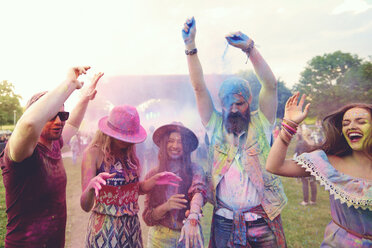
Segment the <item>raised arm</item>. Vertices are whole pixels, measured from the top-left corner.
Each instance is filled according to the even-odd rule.
[[[294,161],[285,159],[287,151],[291,136],[283,129],[287,129],[291,133],[296,127],[296,123],[300,123],[304,120],[307,115],[310,104],[307,104],[303,111],[302,111],[306,95],[302,95],[301,99],[298,104],[299,93],[296,93],[288,99],[285,107],[284,124],[284,128],[281,129],[278,137],[271,148],[266,162],[266,170],[274,174],[290,177],[310,176],[310,173],[306,172],[304,168],[303,168]]]
[[[72,111],[70,117],[66,123],[62,135],[64,142],[64,143],[68,143],[72,137],[76,134],[79,128],[85,114],[89,101],[93,100],[94,99],[97,92],[96,87],[99,80],[104,74],[105,73],[99,72],[101,73],[96,73],[87,89],[82,88],[82,95],[80,99],[73,110]]]
[[[190,78],[191,83],[195,93],[198,109],[203,125],[206,125],[209,121],[211,116],[214,109],[213,101],[207,88],[204,79],[203,71],[197,53],[195,41],[196,29],[196,23],[194,17],[190,18],[192,19],[187,19],[184,25],[182,32],[183,39],[185,43],[186,53],[188,53],[187,58],[188,65]]]
[[[9,140],[9,155],[12,160],[16,162],[20,162],[32,155],[36,146],[44,126],[49,121],[56,115],[72,92],[76,89],[80,89],[82,86],[82,82],[80,82],[76,79],[82,74],[85,74],[90,67],[75,67],[70,69],[66,79],[57,87],[43,96],[29,107],[22,116],[18,122]]]
[[[274,75],[269,66],[259,52],[255,46],[253,40],[243,33],[239,32],[235,32],[226,36],[228,43],[233,46],[242,49],[246,53],[253,65],[256,74],[262,86],[259,96],[259,108],[272,125],[275,122],[277,107],[278,102],[277,97],[277,81]]]

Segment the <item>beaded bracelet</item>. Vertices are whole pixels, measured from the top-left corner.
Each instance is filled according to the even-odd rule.
[[[252,39],[251,42],[248,46],[247,48],[242,48],[242,51],[246,53],[249,59],[250,54],[253,49],[254,45],[254,41]]]
[[[246,65],[249,59],[250,55],[250,54],[254,47],[254,42],[252,39],[251,42],[248,46],[247,48],[244,48],[241,50],[247,54],[247,61],[245,63]]]
[[[189,50],[185,50],[185,54],[188,55],[193,55],[197,53],[197,48],[196,48]]]

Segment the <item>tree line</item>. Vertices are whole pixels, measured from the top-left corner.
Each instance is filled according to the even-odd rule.
[[[0,82],[0,125],[8,125],[12,124],[16,122],[15,118],[20,117],[23,112],[23,110],[20,104],[20,99],[22,99],[21,96],[14,93],[14,85],[6,80],[4,80]]]
[[[293,85],[291,89],[285,86],[285,83],[279,79],[278,82],[278,103],[277,118],[283,118],[285,103],[292,93],[298,91],[302,94],[306,94],[308,102],[311,102],[310,117],[322,117],[348,103],[357,102],[372,103],[372,62],[363,60],[356,55],[337,51],[332,53],[327,53],[321,56],[316,56],[309,61],[303,71],[301,72],[299,82]],[[237,74],[250,82],[253,95],[257,95],[261,87],[258,80],[252,71],[242,71]],[[257,108],[258,101],[257,97],[253,101],[252,106],[253,110]]]
[[[278,104],[277,117],[282,118],[284,114],[284,107],[287,100],[293,92],[297,91],[308,96],[308,99],[311,103],[310,116],[317,116],[322,117],[326,114],[337,109],[347,103],[356,102],[372,103],[372,62],[364,60],[355,55],[348,53],[337,51],[312,58],[301,73],[299,81],[290,89],[286,86],[284,81],[278,79]],[[14,85],[6,80],[0,82],[0,125],[6,125],[13,124],[14,120],[14,116],[20,117],[23,112],[20,102],[21,96],[14,93]],[[237,74],[250,82],[253,95],[257,96],[261,86],[253,71],[242,71]],[[258,102],[258,98],[254,96],[252,104],[252,110],[257,109]]]

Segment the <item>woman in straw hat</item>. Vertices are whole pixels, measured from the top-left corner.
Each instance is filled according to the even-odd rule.
[[[303,109],[305,94],[299,99],[299,93],[295,93],[287,102],[285,108],[284,120],[282,124],[282,129],[279,134],[280,138],[275,141],[269,153],[266,165],[267,170],[278,175],[293,177],[314,176],[330,193],[331,222],[327,225],[321,247],[372,247],[372,117],[372,105],[359,103],[347,105],[337,111],[326,116],[323,121],[325,140],[321,149],[308,153],[304,153],[289,160],[285,160],[286,153],[291,139],[296,132],[298,126],[307,116],[309,104]]]
[[[135,144],[143,142],[146,138],[146,132],[140,124],[139,116],[136,108],[126,105],[114,107],[110,112],[109,116],[103,117],[98,124],[99,129],[92,141],[85,151],[82,164],[82,193],[80,201],[82,209],[87,212],[93,208],[88,226],[85,247],[143,247],[141,234],[140,223],[137,214],[139,210],[138,199],[139,194],[145,193],[152,189],[156,184],[167,184],[176,185],[181,179],[172,173],[168,172],[159,173],[143,182],[139,182],[140,168],[139,162],[135,150]]]
[[[143,218],[146,224],[150,226],[147,243],[149,247],[159,247],[163,248],[182,247],[203,247],[203,239],[199,222],[201,215],[201,207],[203,206],[206,195],[206,188],[204,175],[202,167],[196,164],[191,162],[190,154],[198,147],[198,140],[195,134],[189,129],[185,127],[179,122],[175,122],[160,127],[153,133],[153,141],[159,147],[158,158],[158,166],[152,170],[147,174],[146,178],[150,178],[157,173],[169,171],[174,173],[183,179],[179,186],[167,185],[157,185],[146,196]],[[187,219],[185,219],[187,209],[189,213]]]

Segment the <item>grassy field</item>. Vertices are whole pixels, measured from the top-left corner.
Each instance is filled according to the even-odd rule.
[[[13,131],[14,129],[14,125],[0,125],[0,130],[9,130]]]
[[[282,213],[282,219],[288,247],[295,248],[319,247],[323,238],[323,234],[325,227],[330,220],[330,215],[328,193],[318,185],[318,190],[317,205],[311,206],[303,206],[299,204],[302,200],[302,185],[300,181],[294,178],[282,178],[288,200],[288,203]],[[88,214],[84,213],[79,207],[80,187],[80,167],[71,164],[71,158],[64,159],[68,177],[67,195],[68,213],[68,218],[66,232],[66,247],[76,248],[81,246],[72,245],[76,235],[85,235],[86,223],[83,227],[79,227],[80,218],[85,220]],[[0,177],[0,247],[4,247],[4,240],[6,227],[5,196],[4,187],[2,181],[2,177]],[[212,212],[212,206],[208,203],[204,208],[204,217],[202,222],[205,244],[208,245],[210,230],[210,223]],[[143,229],[143,238],[145,244],[147,237],[147,228],[141,222]],[[82,230],[82,234],[75,234],[77,228]]]

